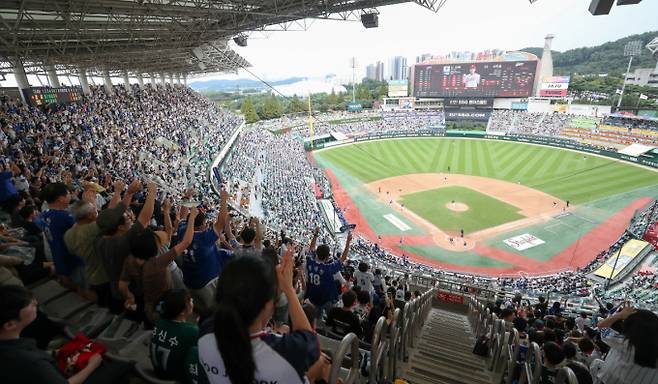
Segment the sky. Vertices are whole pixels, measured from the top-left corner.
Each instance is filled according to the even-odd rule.
[[[379,28],[365,29],[360,22],[316,21],[306,32],[271,32],[268,38],[254,33],[246,46],[233,48],[252,64],[254,73],[271,80],[294,76],[323,76],[330,73],[343,74],[350,72],[349,63],[350,57],[356,57],[359,66],[358,73],[364,74],[366,65],[380,60],[387,64],[388,58],[396,55],[407,56],[411,65],[417,55],[424,53],[448,53],[452,51],[479,51],[489,49],[515,50],[526,47],[543,47],[544,37],[550,33],[555,35],[552,49],[560,51],[586,46],[596,45],[632,34],[658,30],[658,0],[645,0],[638,5],[615,6],[608,16],[592,16],[588,10],[590,0],[539,0],[531,5],[528,0],[449,0],[437,14],[411,2],[380,8]],[[240,77],[248,77],[247,73],[240,73]]]
[[[658,0],[645,0],[636,5],[614,6],[610,14],[603,16],[592,16],[588,11],[590,0],[539,0],[533,4],[526,0],[447,0],[445,5],[437,14],[414,3],[380,7],[379,28],[365,29],[359,21],[348,22],[342,21],[314,20],[308,31],[270,32],[266,34],[255,32],[250,35],[247,48],[232,44],[233,48],[254,66],[249,70],[268,81],[295,76],[306,77],[321,77],[331,73],[343,78],[351,78],[350,57],[357,57],[357,79],[364,75],[366,66],[379,60],[387,64],[389,57],[406,55],[409,64],[415,62],[415,57],[423,53],[440,54],[455,51],[480,51],[490,49],[515,50],[527,47],[542,47],[546,34],[554,34],[553,49],[559,51],[586,46],[596,45],[632,34],[658,30]],[[237,75],[212,75],[190,80],[195,81],[216,78],[253,78],[242,69]],[[16,86],[10,75],[1,86]],[[39,85],[32,78],[30,84]]]

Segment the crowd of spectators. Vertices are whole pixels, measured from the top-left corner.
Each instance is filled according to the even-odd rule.
[[[649,130],[654,131],[658,131],[658,119],[643,118],[633,117],[618,115],[612,115],[607,117],[603,120],[603,124],[611,125],[621,127],[628,128],[630,132],[635,129]]]
[[[574,115],[565,113],[541,113],[512,110],[493,110],[487,130],[494,133],[503,133],[521,135],[552,136],[559,136],[562,129],[566,127]]]
[[[538,382],[543,384],[554,383],[560,369],[567,367],[574,373],[579,384],[594,383],[616,384],[629,383],[650,384],[658,381],[657,363],[658,359],[658,315],[648,310],[636,309],[629,305],[615,306],[609,303],[594,316],[584,312],[573,317],[566,315],[561,302],[557,301],[550,304],[543,296],[534,306],[517,296],[511,300],[498,300],[494,303],[487,303],[487,308],[505,322],[506,331],[514,332],[514,350],[516,359],[514,369],[509,373],[513,382],[517,382],[521,374],[521,366],[527,361],[542,364]],[[534,343],[540,348],[541,362],[533,362],[528,352],[529,346]]]
[[[94,382],[95,375],[121,382],[126,370],[113,368],[97,354],[76,371],[59,372],[52,356],[44,351],[49,337],[61,331],[37,306],[32,293],[23,287],[48,276],[97,305],[152,328],[151,361],[158,377],[188,382],[239,383],[265,380],[289,383],[327,381],[331,359],[319,351],[316,330],[339,337],[353,331],[365,342],[371,341],[375,324],[382,315],[390,325],[394,310],[420,294],[409,287],[409,274],[443,277],[450,273],[409,261],[405,255],[395,256],[374,243],[348,235],[341,250],[323,224],[311,187],[312,183],[329,188],[324,176],[310,165],[300,139],[251,127],[240,134],[221,170],[224,188],[217,199],[207,175],[209,165],[241,124],[243,119],[221,109],[183,86],[115,87],[113,95],[98,87],[83,102],[37,109],[13,101],[3,104],[0,112],[3,146],[0,186],[1,229],[0,240],[0,378],[4,382],[67,382]],[[481,286],[568,293],[589,288],[575,272],[537,279],[494,279],[452,274]],[[237,194],[251,193],[262,204],[263,220],[230,213],[229,204]],[[559,305],[545,314],[525,311],[527,318],[543,318],[548,329],[550,316],[560,317]],[[354,131],[376,129],[383,121],[359,122]],[[25,340],[36,327],[41,335],[37,344]],[[421,129],[425,123],[411,119],[404,129]],[[643,359],[647,356],[644,347],[633,344]],[[44,324],[49,324],[53,334],[44,336]],[[638,279],[637,284],[656,284],[654,280]]]
[[[268,131],[250,127],[241,134],[231,152],[230,157],[222,167],[221,171],[228,185],[247,184],[256,191],[262,204],[264,224],[275,231],[284,230],[293,238],[301,240],[307,238],[311,230],[323,222],[313,194],[312,184],[318,184],[326,191],[329,187],[324,175],[320,172],[314,171],[307,159],[302,143],[289,135],[275,135]]]
[[[402,112],[388,112],[353,114],[346,114],[342,112],[316,115],[313,119],[313,135],[322,135],[332,133],[339,133],[351,137],[377,133],[400,132],[411,132],[431,130],[442,132],[445,126],[444,115],[442,111],[424,112],[410,111]],[[308,116],[305,123],[296,126],[295,132],[303,137],[312,137],[308,124]],[[280,126],[286,126],[282,119]],[[270,126],[276,123],[268,122]]]
[[[648,205],[648,206],[637,212],[635,214],[632,219],[629,227],[629,231],[637,237],[642,238],[649,228],[654,225],[658,222],[658,200],[655,200]]]

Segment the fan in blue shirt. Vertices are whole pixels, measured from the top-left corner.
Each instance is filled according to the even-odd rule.
[[[225,249],[218,249],[216,243],[219,238],[224,226],[227,221],[228,211],[226,203],[228,195],[222,190],[222,199],[219,216],[212,227],[208,225],[205,214],[199,213],[195,219],[194,224],[194,236],[192,244],[183,254],[183,263],[181,268],[183,272],[185,286],[191,289],[199,289],[203,288],[211,281],[219,276],[224,265],[228,259],[232,257],[232,252]],[[183,221],[178,230],[178,237],[181,238],[188,223]]]
[[[49,209],[42,214],[41,218],[45,224],[44,231],[51,251],[57,274],[57,275],[70,277],[79,267],[84,265],[83,261],[79,258],[69,253],[64,241],[64,233],[76,223],[73,217],[67,210],[70,202],[70,194],[67,186],[62,183],[53,183],[44,187],[43,192],[43,196],[48,204]],[[82,281],[73,281],[75,282],[82,285]]]
[[[341,271],[343,264],[347,258],[352,237],[351,231],[348,235],[345,248],[340,259],[336,260],[330,257],[330,249],[328,245],[324,244],[319,246],[315,250],[315,244],[317,240],[318,230],[316,227],[306,262],[307,282],[307,298],[316,306],[321,308],[334,303],[338,297],[338,291],[335,281],[335,274]]]

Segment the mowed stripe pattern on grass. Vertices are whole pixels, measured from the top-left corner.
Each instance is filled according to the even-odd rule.
[[[485,140],[442,138],[416,138],[370,141],[316,152],[315,156],[325,159],[366,183],[393,176],[416,173],[447,172],[463,174],[487,177],[520,183],[576,204],[586,202],[652,185],[658,185],[658,173],[623,163],[591,155],[542,146]]]

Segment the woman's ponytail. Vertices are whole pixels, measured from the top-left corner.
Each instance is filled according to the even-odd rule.
[[[255,363],[253,359],[251,342],[248,330],[248,326],[240,317],[234,306],[221,303],[216,308],[214,323],[214,333],[218,348],[224,362],[226,373],[232,383],[252,383],[254,379],[255,367]]]

